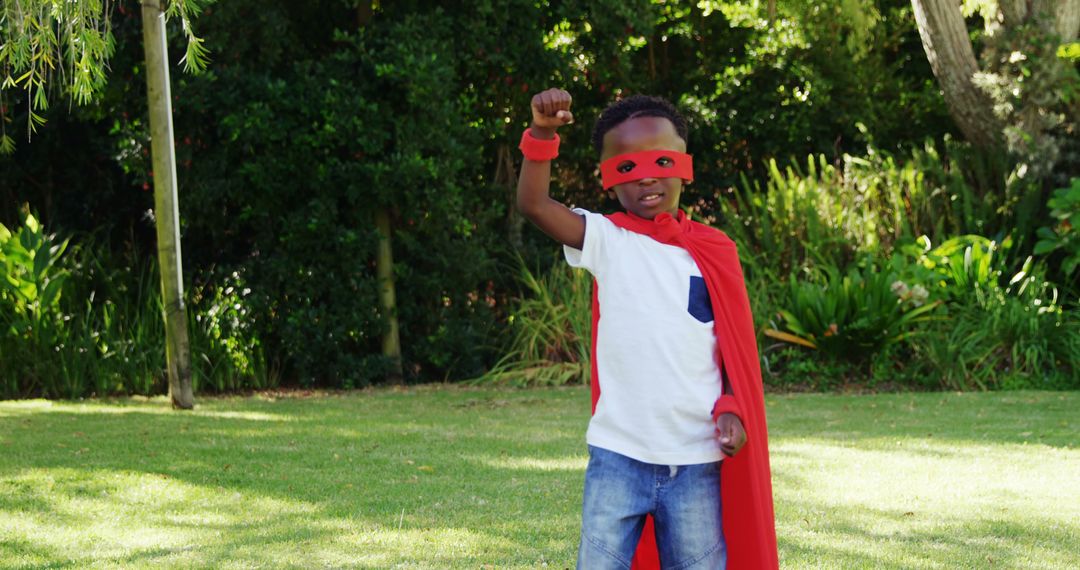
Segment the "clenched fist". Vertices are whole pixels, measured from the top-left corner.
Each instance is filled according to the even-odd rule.
[[[716,422],[717,430],[717,434],[722,452],[729,457],[735,455],[745,444],[747,440],[747,435],[742,423],[738,417],[731,413],[725,413],[720,415]]]
[[[553,138],[556,128],[573,123],[573,114],[569,111],[573,100],[567,91],[557,88],[550,88],[533,96],[531,103],[532,117],[532,134],[537,138]]]

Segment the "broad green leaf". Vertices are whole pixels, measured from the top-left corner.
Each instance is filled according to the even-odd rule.
[[[38,297],[39,291],[33,282],[20,282],[16,289],[19,295],[29,303],[35,301]]]
[[[36,217],[31,214],[27,214],[26,218],[24,222],[25,227],[29,229],[32,233],[40,233],[41,227]]]
[[[33,274],[33,278],[36,282],[40,283],[45,280],[45,274],[51,264],[51,258],[48,247],[39,247],[34,253]]]
[[[36,248],[36,236],[24,228],[23,230],[18,232],[19,243],[27,254],[28,258],[32,258],[33,252]]]
[[[58,276],[60,277],[50,279],[44,290],[41,297],[41,306],[42,310],[47,310],[53,306],[59,299],[61,293],[64,280],[63,276]]]
[[[1043,255],[1051,252],[1061,247],[1062,243],[1046,240],[1041,240],[1034,246],[1033,253],[1036,255]]]

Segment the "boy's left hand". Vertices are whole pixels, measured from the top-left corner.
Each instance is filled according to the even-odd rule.
[[[734,414],[730,413],[725,413],[720,415],[716,422],[717,428],[717,434],[721,447],[722,452],[728,456],[734,456],[745,444],[747,440],[747,436],[743,425],[739,418]]]

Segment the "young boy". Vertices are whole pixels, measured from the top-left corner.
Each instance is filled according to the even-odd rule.
[[[768,569],[778,566],[760,369],[750,309],[735,246],[723,233],[687,219],[678,206],[682,187],[693,179],[691,157],[686,154],[687,124],[671,104],[659,98],[635,96],[614,103],[602,113],[593,132],[604,188],[627,212],[607,216],[569,208],[549,197],[550,161],[558,155],[557,128],[572,123],[571,96],[562,89],[549,89],[532,97],[532,126],[522,136],[523,162],[518,187],[518,209],[542,230],[563,245],[568,264],[586,268],[596,279],[593,306],[593,416],[586,434],[590,458],[586,472],[578,569],[589,570],[637,568],[692,569]]]

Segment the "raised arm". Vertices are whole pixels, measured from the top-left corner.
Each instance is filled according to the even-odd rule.
[[[551,174],[551,161],[525,158],[522,165],[517,190],[517,206],[520,212],[546,234],[563,244],[579,249],[583,246],[585,230],[585,218],[571,211],[563,204],[549,197]],[[531,104],[533,120],[530,129],[531,136],[537,139],[550,140],[555,138],[557,128],[574,122],[570,108],[572,100],[568,92],[554,87],[533,96]]]

